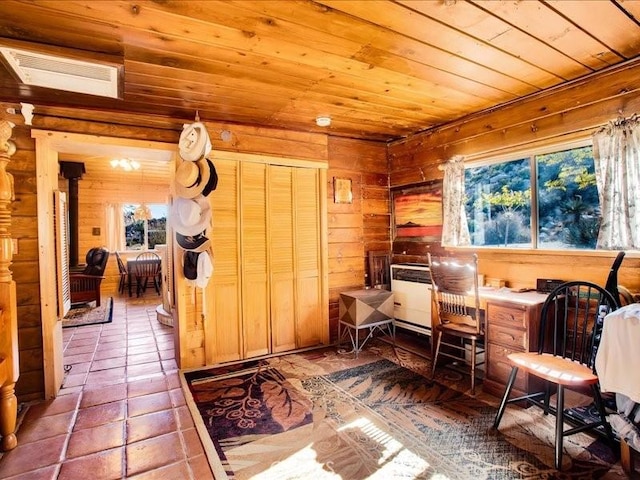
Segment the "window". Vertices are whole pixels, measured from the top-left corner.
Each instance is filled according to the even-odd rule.
[[[504,161],[486,163],[478,167],[465,168],[466,209],[472,246],[554,249],[595,249],[600,222],[600,210],[595,175],[592,147],[584,144],[570,148],[534,152]]]
[[[167,205],[163,204],[124,204],[122,208],[126,250],[139,250],[154,249],[157,244],[166,244],[166,231]]]

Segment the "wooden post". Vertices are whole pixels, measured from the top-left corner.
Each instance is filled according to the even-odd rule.
[[[0,450],[5,451],[15,448],[17,444],[17,439],[15,433],[17,417],[17,399],[15,395],[15,384],[19,375],[17,316],[15,285],[10,268],[13,254],[11,234],[11,203],[13,199],[13,177],[5,170],[10,159],[16,150],[15,145],[10,139],[14,125],[4,119],[0,124],[0,438]]]

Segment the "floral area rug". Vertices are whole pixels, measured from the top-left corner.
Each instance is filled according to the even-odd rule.
[[[561,479],[624,478],[613,454],[606,444],[584,433],[566,438],[563,471],[558,473],[553,466],[554,417],[542,415],[539,408],[508,407],[498,432],[491,428],[497,407],[497,399],[480,394],[474,398],[465,394],[464,376],[445,370],[432,382],[423,375],[429,368],[428,360],[376,341],[356,358],[326,349],[233,364],[183,373],[183,386],[216,479],[403,479]]]
[[[95,307],[95,302],[81,305],[70,309],[66,316],[62,320],[62,327],[65,328],[89,325],[108,323],[112,321],[113,300],[111,297],[99,307]]]

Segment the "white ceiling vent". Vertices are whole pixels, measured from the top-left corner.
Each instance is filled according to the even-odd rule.
[[[115,98],[119,97],[118,81],[119,77],[119,67],[111,65],[89,62],[47,54],[38,53],[22,49],[0,46],[0,52],[23,83],[30,85],[68,91],[86,94]]]

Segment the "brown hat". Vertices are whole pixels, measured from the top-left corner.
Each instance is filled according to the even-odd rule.
[[[209,193],[217,188],[218,177],[215,167],[211,161],[205,157],[195,162],[183,161],[175,172],[174,181],[175,194],[183,198],[194,198],[199,195],[207,196]]]

